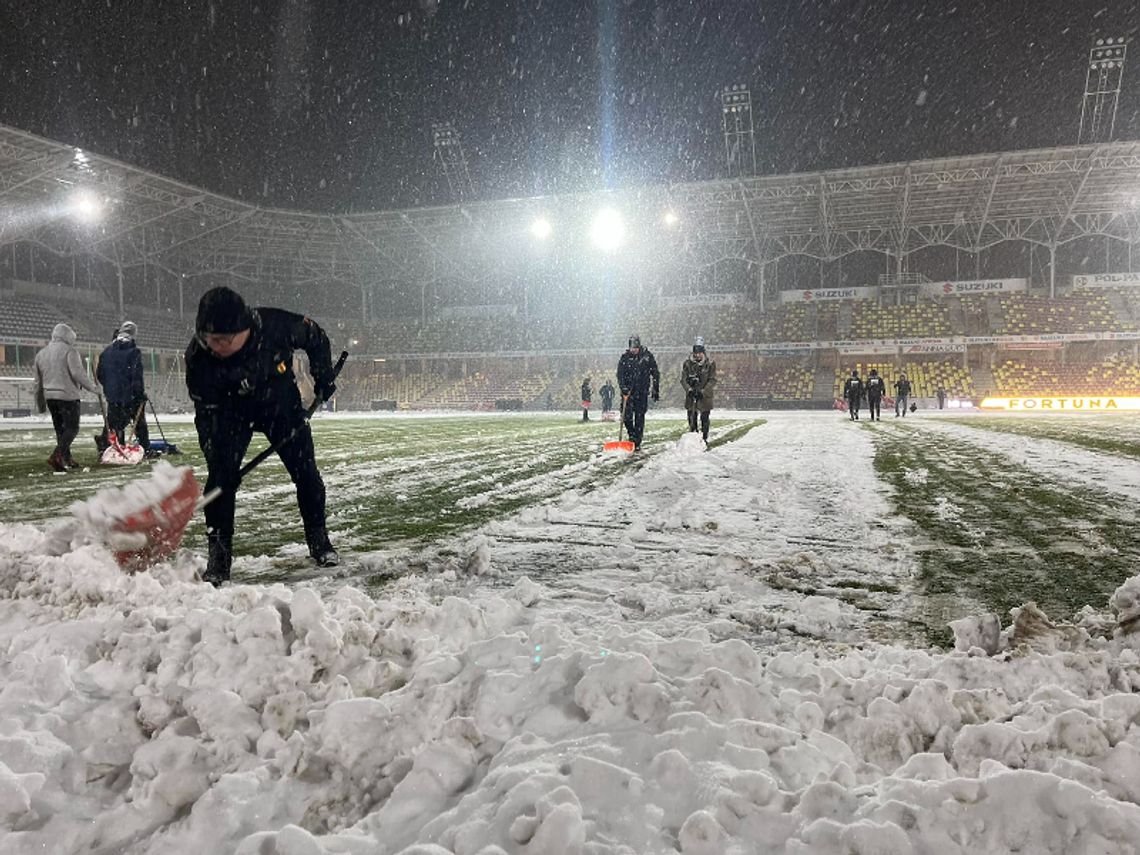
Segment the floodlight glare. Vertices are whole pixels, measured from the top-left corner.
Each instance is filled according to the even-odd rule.
[[[531,234],[536,238],[542,240],[548,238],[552,232],[552,225],[545,217],[539,217],[531,224],[530,229]]]
[[[93,223],[101,218],[103,211],[103,204],[96,194],[88,190],[80,190],[72,197],[69,207],[72,215],[84,222]]]
[[[663,219],[666,226],[674,226],[678,223],[679,219],[676,213],[669,209],[664,215]]]
[[[597,214],[591,229],[591,237],[595,245],[600,249],[606,252],[613,252],[621,245],[625,232],[624,224],[619,213],[612,209],[604,209]]]

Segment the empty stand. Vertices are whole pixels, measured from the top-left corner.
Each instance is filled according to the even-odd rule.
[[[1140,368],[1126,356],[1116,356],[1095,365],[1084,364],[1062,365],[1058,363],[1033,363],[1009,359],[992,369],[998,394],[1005,396],[1073,395],[1119,394],[1140,395]]]
[[[961,334],[962,330],[954,330],[950,320],[949,306],[941,301],[924,300],[914,305],[900,306],[881,306],[871,300],[858,300],[851,303],[852,314],[849,337],[856,340],[865,339],[907,337],[937,337]]]
[[[835,369],[834,397],[841,398],[843,386],[853,367],[858,370],[861,378],[865,380],[871,369],[875,369],[886,383],[886,394],[894,396],[895,385],[902,373],[906,374],[912,385],[911,398],[934,398],[939,386],[951,397],[974,397],[975,391],[972,374],[958,362],[939,360],[906,362],[901,365],[881,362],[855,363],[847,367]]]
[[[1121,318],[1113,308],[1106,294],[1089,291],[1075,291],[1064,297],[1049,299],[1020,292],[1000,296],[1001,318],[993,333],[999,335],[1024,335],[1056,333],[1100,332],[1134,330],[1137,326],[1128,318]]]

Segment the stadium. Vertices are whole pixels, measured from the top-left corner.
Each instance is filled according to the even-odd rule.
[[[1140,275],[1133,273],[1132,251],[1140,233],[1140,146],[1128,143],[1016,152],[837,171],[343,216],[260,209],[9,128],[0,129],[3,202],[9,211],[0,258],[4,300],[0,328],[5,409],[21,409],[19,379],[60,319],[74,325],[85,353],[92,358],[124,317],[138,321],[147,358],[147,385],[167,409],[186,408],[181,360],[199,294],[216,284],[230,284],[257,301],[313,315],[353,357],[336,402],[339,410],[573,409],[582,376],[608,377],[632,332],[660,355],[664,375],[675,376],[694,336],[702,335],[718,355],[721,397],[738,409],[831,407],[849,367],[877,367],[891,383],[904,370],[927,405],[940,385],[955,405],[995,398],[1135,396],[1139,393]],[[680,405],[680,386],[667,382],[663,406]]]
[[[14,128],[0,127],[0,850],[5,852],[479,855],[1133,853],[1140,835],[1140,537],[1137,532],[1140,383],[1140,142],[1112,142],[841,169],[370,212],[333,213],[260,207]],[[208,580],[203,505],[188,504],[185,538],[145,566],[128,563],[120,523],[143,515],[144,543],[173,517],[161,488],[207,469],[186,388],[186,356],[201,295],[218,286],[311,317],[349,357],[332,400],[310,423],[340,566],[314,566],[298,521],[299,479],[274,458],[239,482],[232,579]],[[135,322],[156,430],[179,455],[104,467],[89,441],[105,419],[89,394],[72,470],[43,464],[54,435],[31,395],[35,359],[61,321],[72,327],[88,374],[124,320]],[[662,386],[638,454],[607,453],[618,422],[581,419],[581,380],[610,381],[632,334],[657,354]],[[838,414],[845,377],[875,370],[888,384],[908,375],[915,407],[878,424]],[[686,430],[681,365],[701,338],[719,369],[709,438]],[[298,356],[297,385],[311,397],[315,379]]]

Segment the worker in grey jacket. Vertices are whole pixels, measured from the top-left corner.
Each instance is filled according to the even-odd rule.
[[[54,327],[50,344],[36,354],[35,361],[35,395],[39,412],[50,411],[57,441],[56,447],[47,462],[56,472],[79,466],[71,455],[71,444],[79,432],[81,389],[99,395],[99,389],[87,376],[78,351],[75,346],[76,334],[70,326],[61,322]]]

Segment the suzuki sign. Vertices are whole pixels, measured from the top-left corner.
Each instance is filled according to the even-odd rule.
[[[845,288],[828,288],[785,291],[780,292],[780,303],[829,301],[878,298],[879,294],[879,287],[847,287]]]
[[[921,293],[928,296],[939,297],[954,295],[1005,293],[1028,290],[1028,279],[1022,278],[1012,278],[936,282],[924,283],[919,286]]]

